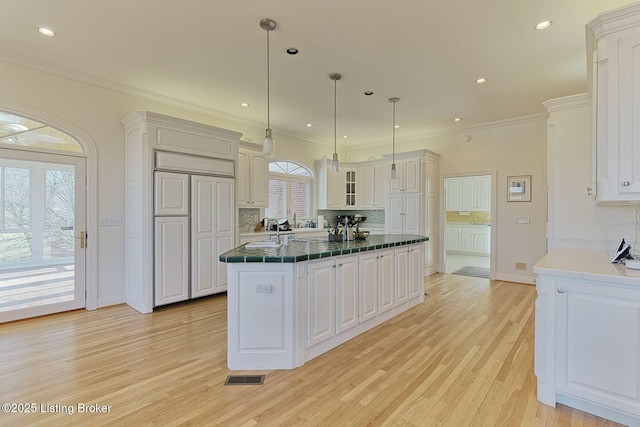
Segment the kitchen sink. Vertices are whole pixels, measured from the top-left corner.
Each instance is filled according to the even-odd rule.
[[[271,248],[278,248],[283,245],[282,244],[274,241],[259,241],[255,242],[246,243],[245,248],[250,249],[254,248],[258,249]]]

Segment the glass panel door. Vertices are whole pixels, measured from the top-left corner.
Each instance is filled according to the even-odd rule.
[[[81,157],[38,153],[0,148],[0,322],[8,321],[85,307],[85,246],[85,159]]]

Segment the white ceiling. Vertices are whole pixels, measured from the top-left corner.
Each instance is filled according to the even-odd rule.
[[[375,2],[368,0],[106,0],[102,2],[82,0],[0,0],[0,60],[19,63],[111,87],[125,86],[176,99],[226,115],[266,125],[266,32],[258,24],[265,16],[276,21],[279,27],[270,33],[271,71],[271,124],[276,139],[279,131],[321,143],[334,143],[334,82],[329,79],[330,72],[342,73],[343,79],[337,83],[337,129],[339,145],[374,143],[391,139],[392,107],[387,98],[397,97],[397,142],[512,118],[545,113],[541,103],[548,99],[586,92],[585,24],[602,12],[634,2],[627,0],[382,0]],[[49,26],[58,36],[46,39],[36,31],[38,26]],[[552,27],[544,31],[533,30],[535,23],[547,19],[554,21]],[[299,55],[286,55],[285,48],[298,47]],[[479,76],[489,80],[482,86],[474,83]],[[462,117],[463,121],[454,124],[453,117]],[[241,101],[251,104],[247,109],[240,106]],[[371,97],[362,93],[368,90],[375,92]]]

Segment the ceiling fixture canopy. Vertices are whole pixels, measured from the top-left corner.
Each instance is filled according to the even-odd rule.
[[[334,151],[332,161],[332,173],[339,173],[339,163],[337,151],[337,81],[342,78],[341,74],[337,73],[331,73],[329,77],[334,81]]]
[[[275,154],[275,142],[272,136],[272,130],[270,127],[270,72],[269,41],[269,33],[274,30],[277,26],[276,22],[269,18],[265,18],[260,21],[260,27],[268,33],[266,38],[267,42],[267,56],[266,54],[267,62],[267,128],[265,132],[265,137],[263,141],[263,153],[273,158]]]
[[[396,97],[392,97],[394,98],[389,98],[389,102],[393,103],[393,115],[392,138],[392,156],[391,175],[391,179],[397,179],[397,171],[395,161],[395,145],[396,113],[396,104],[400,99]]]

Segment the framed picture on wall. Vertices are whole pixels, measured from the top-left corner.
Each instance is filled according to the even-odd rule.
[[[508,189],[507,202],[531,202],[531,175],[525,175],[521,176],[507,176],[508,185]]]

